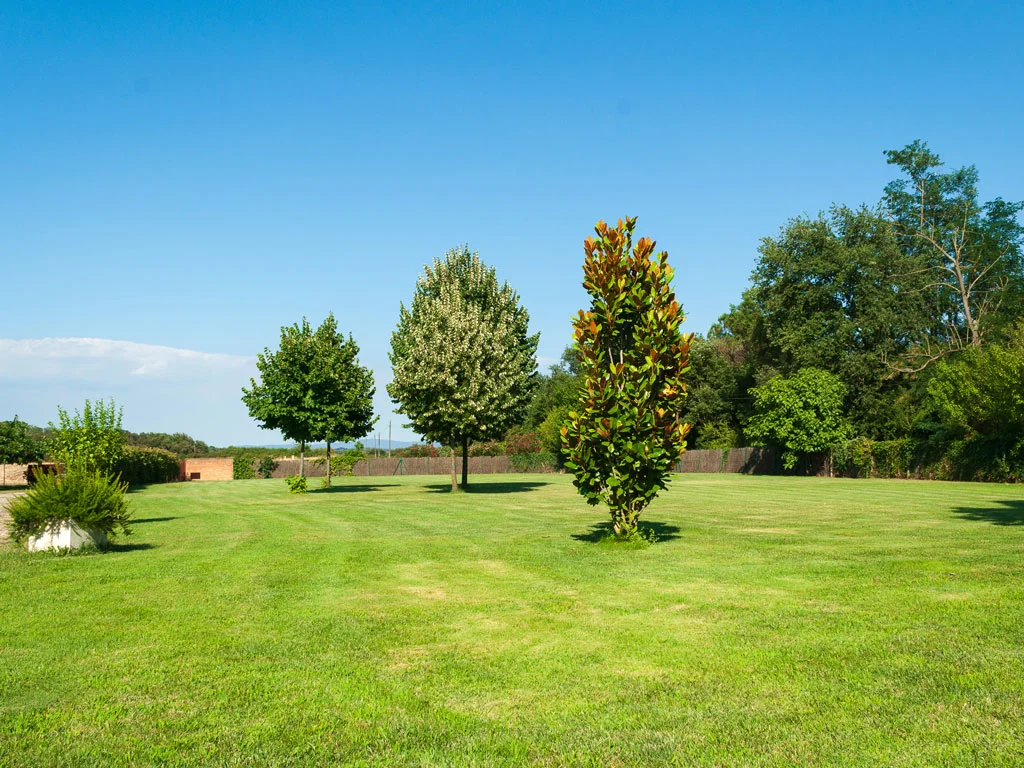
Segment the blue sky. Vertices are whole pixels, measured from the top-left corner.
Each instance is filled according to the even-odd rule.
[[[280,327],[306,317],[317,324],[330,310],[361,344],[361,360],[375,370],[382,429],[392,419],[395,436],[409,438],[387,397],[389,335],[424,263],[465,241],[518,290],[541,337],[542,366],[556,359],[569,340],[569,317],[587,301],[580,285],[583,240],[596,220],[636,214],[640,230],[669,251],[690,330],[702,332],[741,295],[761,239],[792,217],[839,203],[876,202],[891,175],[881,152],[923,138],[951,165],[977,164],[984,197],[1024,198],[1024,155],[1020,148],[1024,65],[1018,51],[1024,11],[1018,3],[629,3],[389,3],[189,4],[166,3],[23,3],[0,5],[0,414],[43,423],[86,397],[113,396],[125,405],[125,427],[135,430],[186,431],[211,443],[273,443],[280,438],[253,425],[238,397],[258,351],[276,344]]]

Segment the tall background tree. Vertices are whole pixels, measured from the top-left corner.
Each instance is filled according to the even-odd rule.
[[[918,372],[943,356],[971,347],[980,348],[986,338],[1007,328],[1024,309],[1024,259],[1022,255],[1024,228],[1018,217],[1024,203],[995,199],[985,204],[978,200],[978,171],[973,165],[941,173],[942,159],[920,140],[902,148],[885,152],[888,162],[900,169],[904,175],[887,185],[883,201],[905,254],[913,260],[931,317],[913,347],[898,362],[898,370]]]
[[[589,311],[581,310],[574,324],[575,343],[586,379],[577,404],[562,430],[567,467],[575,474],[574,484],[590,504],[606,503],[616,537],[629,538],[636,533],[640,514],[666,485],[668,474],[684,449],[689,426],[680,422],[686,394],[685,375],[689,369],[688,353],[692,336],[684,336],[679,328],[685,317],[672,289],[673,270],[668,264],[666,252],[654,253],[655,242],[644,237],[632,243],[636,218],[628,218],[611,227],[600,220],[595,227],[596,237],[585,240],[584,287],[593,299]]]
[[[414,430],[429,441],[439,441],[452,447],[453,484],[455,488],[454,446],[462,447],[462,488],[468,487],[468,451],[470,442],[502,438],[509,428],[521,422],[535,385],[536,351],[540,334],[528,334],[529,317],[516,292],[506,283],[499,285],[494,269],[483,264],[478,255],[464,246],[447,252],[444,259],[436,259],[418,280],[410,307],[401,306],[398,326],[392,335],[389,355],[395,376],[386,389]]]

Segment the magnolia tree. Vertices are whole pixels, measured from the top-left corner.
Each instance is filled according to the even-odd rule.
[[[561,431],[566,467],[575,473],[574,484],[592,506],[604,502],[609,508],[615,535],[623,539],[635,535],[641,513],[666,485],[669,473],[684,449],[689,425],[679,423],[687,388],[683,378],[689,369],[689,346],[693,335],[683,335],[679,328],[685,317],[671,287],[673,273],[664,251],[654,254],[655,242],[644,237],[633,243],[634,218],[628,218],[612,227],[598,221],[595,238],[585,240],[584,287],[593,298],[589,312],[581,310],[574,324],[574,340],[585,379],[578,402]]]
[[[456,488],[454,446],[462,447],[462,488],[468,485],[468,448],[471,441],[499,439],[511,427],[519,423],[533,392],[539,334],[528,335],[528,312],[520,305],[518,295],[507,283],[499,285],[494,270],[485,264],[465,246],[449,251],[443,260],[437,259],[418,280],[410,308],[401,305],[398,327],[392,334],[390,357],[394,376],[386,390],[409,420],[409,426],[426,439],[452,446],[452,488]]]

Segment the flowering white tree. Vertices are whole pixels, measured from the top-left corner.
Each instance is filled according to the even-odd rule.
[[[452,486],[456,488],[454,446],[462,446],[462,488],[468,485],[468,449],[471,441],[498,439],[521,419],[535,387],[536,353],[539,334],[528,335],[528,313],[520,304],[518,294],[506,283],[499,286],[494,269],[483,264],[478,255],[464,246],[447,252],[445,259],[436,259],[418,280],[410,308],[401,305],[398,327],[392,334],[390,357],[395,377],[386,389],[414,430],[429,441],[438,441],[452,446]]]

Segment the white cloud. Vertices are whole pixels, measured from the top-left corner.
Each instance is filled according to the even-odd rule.
[[[254,358],[236,355],[219,354],[118,340],[89,338],[42,338],[38,339],[0,339],[0,379],[12,380],[111,381],[129,376],[137,379],[182,380],[201,378],[230,371],[247,371],[253,367]]]

